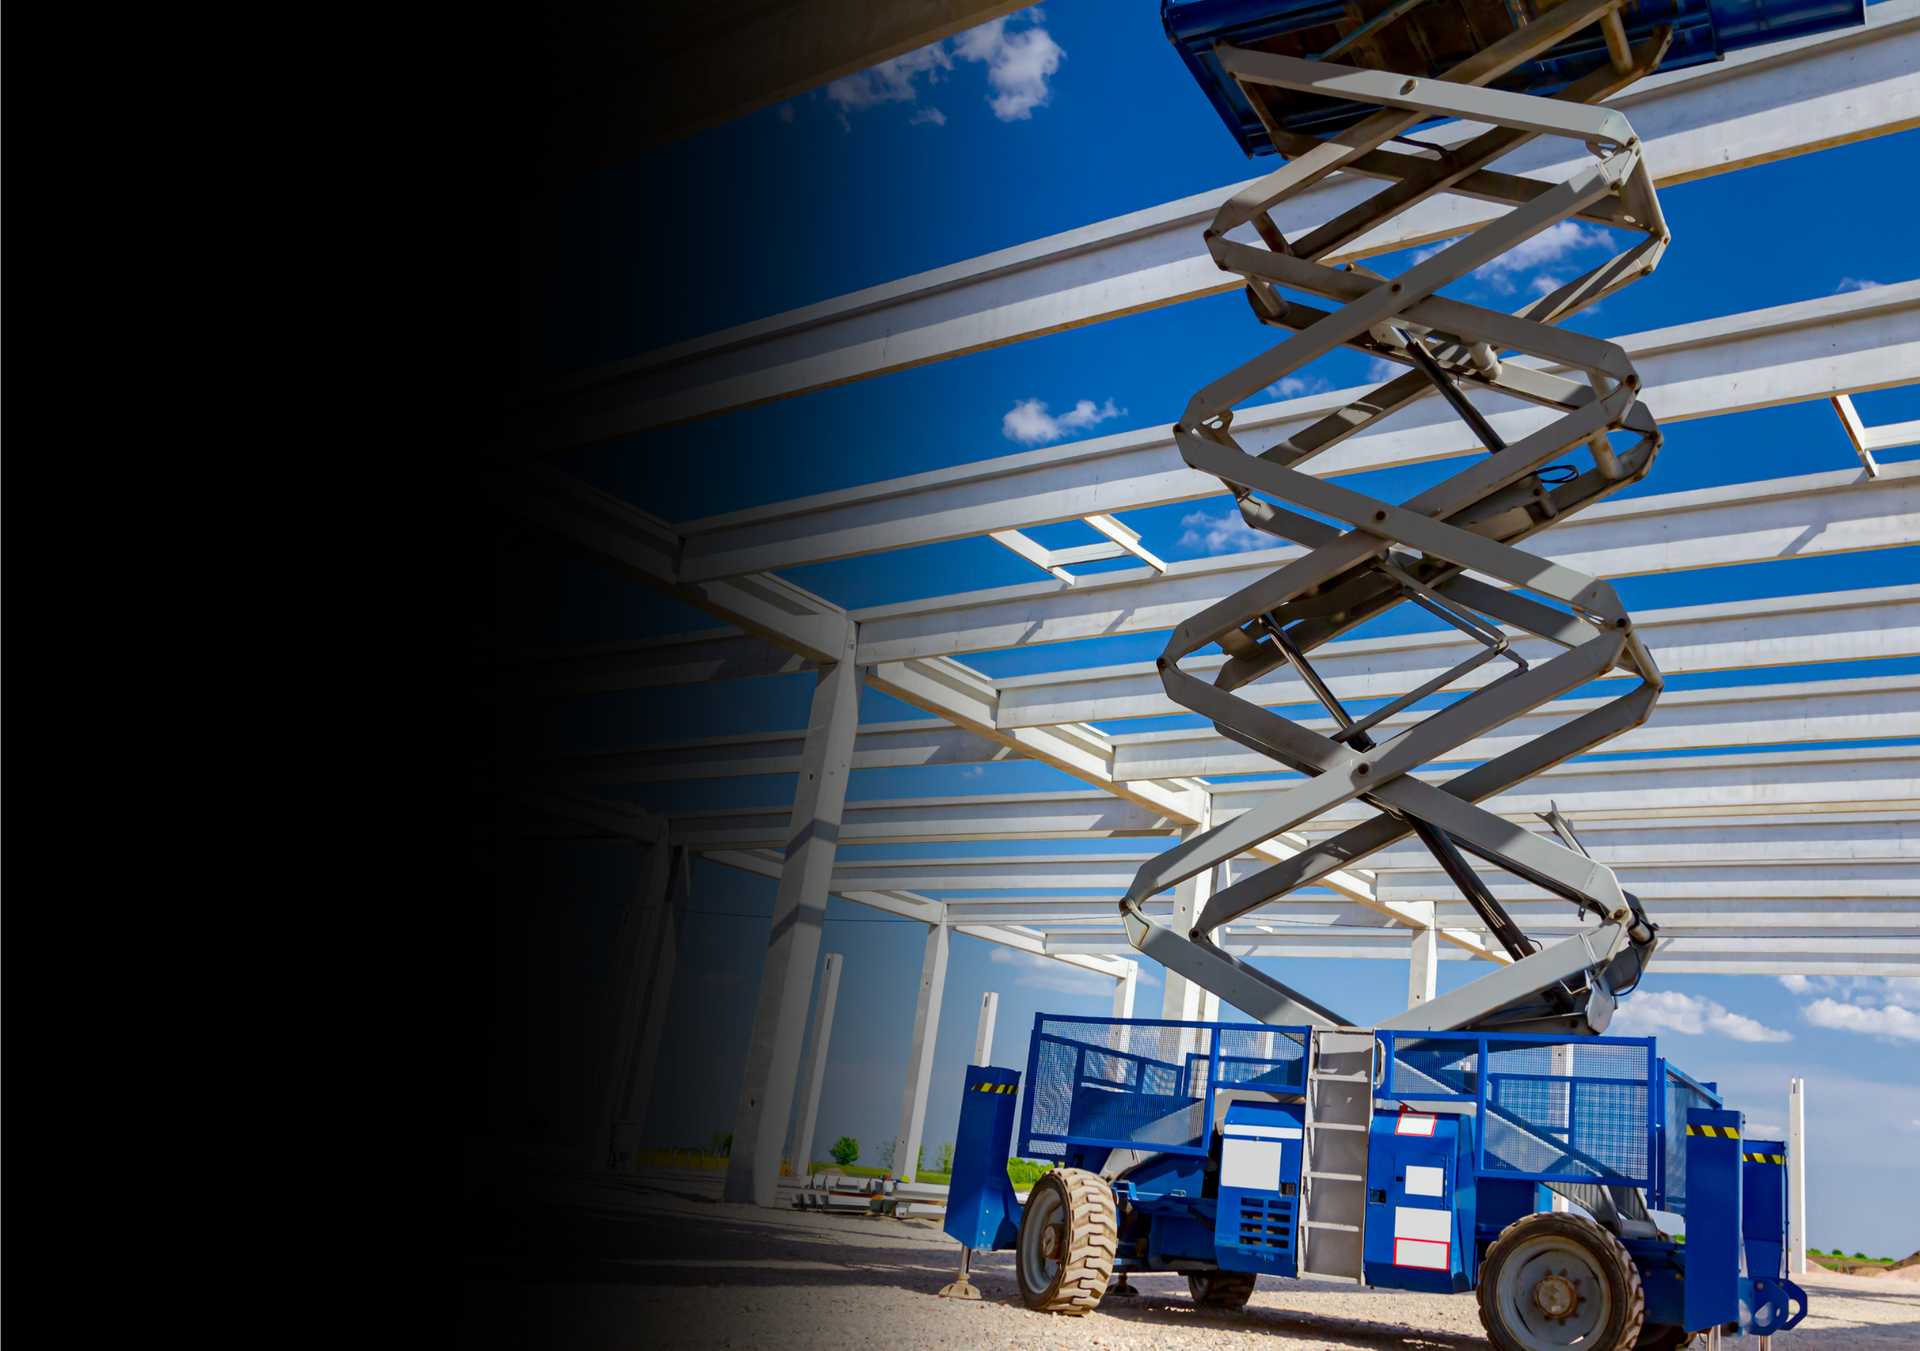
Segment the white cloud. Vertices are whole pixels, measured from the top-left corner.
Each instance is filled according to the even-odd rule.
[[[1184,516],[1181,520],[1183,532],[1178,545],[1184,549],[1199,549],[1210,556],[1279,546],[1281,542],[1249,527],[1237,509],[1230,509],[1216,516],[1202,510]]]
[[[1853,291],[1862,291],[1878,287],[1883,284],[1875,280],[1844,277],[1836,288],[1835,294]]]
[[[930,84],[937,83],[941,74],[954,68],[953,60],[942,43],[935,43],[835,81],[827,85],[826,96],[838,108],[843,127],[850,127],[845,114],[893,102],[912,103],[917,97],[916,77],[926,73]]]
[[[1840,997],[1841,1002],[1870,1007],[1881,1005],[1920,1012],[1920,981],[1899,977],[1840,977],[1787,975],[1778,977],[1780,984],[1792,994],[1802,996],[1815,994]]]
[[[1459,241],[1463,236],[1440,241],[1434,244],[1415,250],[1409,257],[1408,267],[1417,265],[1437,255]]]
[[[1500,294],[1509,294],[1516,290],[1516,276],[1532,269],[1557,262],[1571,254],[1591,248],[1609,247],[1611,238],[1602,229],[1585,227],[1575,222],[1563,220],[1470,273]]]
[[[987,101],[997,119],[1007,121],[1030,119],[1033,108],[1047,105],[1051,97],[1048,79],[1055,73],[1066,54],[1045,29],[1037,26],[1013,33],[1006,32],[1007,19],[1001,17],[956,37],[954,53],[959,59],[985,63],[989,85],[994,92]],[[1043,16],[1036,6],[1019,15],[1037,24]]]
[[[1674,992],[1642,992],[1634,995],[1621,1005],[1609,1029],[1609,1035],[1644,1036],[1664,1032],[1697,1035],[1710,1031],[1736,1040],[1750,1042],[1781,1042],[1793,1040],[1789,1032],[1769,1028],[1753,1019],[1730,1012],[1715,1001]]]
[[[1326,391],[1331,389],[1330,382],[1320,377],[1304,378],[1294,375],[1290,375],[1267,387],[1263,392],[1277,398],[1289,399]]]
[[[1015,984],[1071,994],[1111,996],[1115,987],[1113,978],[1036,954],[996,945],[989,956],[992,964],[1013,967],[1019,972],[1014,978]]]
[[[1406,373],[1410,367],[1378,357],[1371,359],[1365,378],[1370,382],[1383,383]]]
[[[1843,1003],[1830,998],[1822,998],[1802,1008],[1802,1015],[1813,1025],[1825,1028],[1850,1031],[1891,1039],[1920,1041],[1920,1016],[1904,1008],[1894,1005],[1878,1008]]]
[[[1003,436],[1029,446],[1052,442],[1116,416],[1123,416],[1128,410],[1116,408],[1111,398],[1099,408],[1090,400],[1079,400],[1072,411],[1055,418],[1047,412],[1048,404],[1038,399],[1028,399],[1017,403],[1003,418]]]
[[[1036,6],[1011,17],[1035,25],[1008,33],[1009,18],[998,18],[954,38],[951,51],[945,42],[935,43],[832,82],[825,90],[845,129],[852,130],[847,114],[887,103],[916,103],[923,74],[929,87],[955,68],[956,59],[985,65],[990,94],[985,101],[1000,121],[1029,120],[1034,108],[1046,105],[1052,96],[1048,81],[1067,54],[1040,24],[1044,14]],[[918,108],[909,123],[944,126],[948,118],[939,108]],[[794,119],[790,104],[781,106],[780,116],[789,123]]]

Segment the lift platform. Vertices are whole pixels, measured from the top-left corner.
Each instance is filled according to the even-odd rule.
[[[1173,428],[1185,463],[1220,480],[1250,528],[1303,551],[1270,574],[1185,620],[1157,663],[1168,696],[1293,776],[1253,807],[1143,864],[1119,907],[1131,945],[1255,1020],[1251,1025],[1039,1017],[1032,1039],[1017,1129],[1021,1155],[1057,1160],[1019,1207],[1005,1178],[1019,1074],[969,1070],[947,1226],[965,1248],[1013,1248],[1023,1297],[1035,1309],[1084,1313],[1130,1271],[1186,1271],[1197,1302],[1244,1305],[1260,1275],[1329,1277],[1406,1290],[1478,1291],[1482,1322],[1500,1351],[1657,1351],[1749,1331],[1765,1339],[1805,1317],[1805,1299],[1785,1276],[1784,1147],[1749,1145],[1740,1113],[1660,1059],[1654,1040],[1606,1037],[1613,1013],[1654,961],[1658,924],[1554,811],[1538,834],[1479,804],[1646,721],[1662,689],[1661,672],[1611,585],[1531,552],[1531,537],[1644,479],[1663,439],[1625,350],[1560,325],[1657,268],[1670,239],[1640,137],[1608,100],[1652,73],[1865,20],[1859,0],[1164,0],[1167,35],[1245,152],[1286,161],[1221,204],[1204,237],[1217,267],[1240,278],[1253,319],[1285,336],[1195,394]],[[1222,949],[1216,930],[1405,839],[1428,849],[1485,927],[1492,973],[1369,1028]],[[1318,648],[1408,604],[1471,638],[1475,654],[1385,707],[1350,711],[1313,667]],[[1315,458],[1434,395],[1484,452],[1402,503],[1315,476]],[[1557,227],[1576,221],[1619,240],[1619,253],[1509,314],[1442,292]],[[1341,348],[1405,371],[1292,435],[1232,430],[1238,405]],[[1418,775],[1525,715],[1601,679],[1623,691],[1560,726],[1452,776]],[[1587,922],[1574,936],[1543,947],[1506,913],[1470,858],[1573,904]],[[1353,260],[1417,244],[1396,218],[1440,193],[1481,203],[1463,232],[1388,277]],[[1291,856],[1219,891],[1176,930],[1147,914],[1146,901],[1265,845]],[[1331,220],[1287,234],[1272,213],[1335,173],[1380,186]],[[1328,735],[1238,693],[1286,667],[1333,720]],[[1540,137],[1567,143],[1558,182],[1501,172],[1494,164]],[[1336,832],[1312,823],[1356,802],[1373,815]],[[1210,681],[1181,665],[1207,648],[1226,657]],[[1497,430],[1480,403],[1527,406]]]

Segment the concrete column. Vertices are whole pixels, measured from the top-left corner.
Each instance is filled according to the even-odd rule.
[[[811,1152],[843,959],[842,954],[828,954],[824,960],[811,1037],[808,1064],[803,1083],[792,1162],[795,1176],[807,1176]]]
[[[1201,996],[1198,1020],[1204,1022],[1220,1022],[1220,1001],[1218,995],[1210,991],[1203,991]]]
[[[728,1201],[770,1206],[775,1202],[781,1157],[798,1074],[802,1040],[857,727],[860,678],[854,659],[854,626],[849,623],[842,659],[817,675],[767,955],[759,990],[723,1197]]]
[[[982,1067],[990,1066],[994,1028],[997,1015],[998,992],[986,992],[983,997],[979,1018],[973,1064]]]
[[[906,1085],[896,1140],[893,1171],[897,1178],[913,1180],[920,1146],[949,950],[949,930],[943,922],[929,927],[910,1052]]]
[[[1130,963],[1126,974],[1115,977],[1115,986],[1112,1016],[1116,1019],[1131,1019],[1134,1015],[1134,1003],[1137,989],[1138,971],[1137,964]]]
[[[1169,927],[1182,936],[1189,934],[1194,921],[1211,898],[1215,869],[1208,869],[1176,887],[1173,913],[1169,920]],[[1161,1017],[1169,1020],[1200,1021],[1202,990],[1177,972],[1166,970]],[[1182,835],[1184,841],[1211,828],[1211,795],[1209,795],[1200,822]]]
[[[1419,907],[1425,912],[1425,927],[1413,929],[1411,937],[1410,964],[1407,1007],[1411,1009],[1435,998],[1437,986],[1437,930],[1434,926],[1436,917],[1434,903],[1425,903]]]
[[[1805,1133],[1804,1126],[1805,1080],[1793,1077],[1789,1082],[1788,1127],[1788,1189],[1789,1275],[1806,1273],[1807,1231]]]
[[[575,1148],[576,1165],[594,1170],[630,1166],[645,1115],[671,988],[681,927],[686,908],[691,860],[684,850],[663,842],[647,848],[636,896],[623,915],[597,1038],[593,1069]],[[621,1146],[619,1162],[615,1157],[616,1135]]]

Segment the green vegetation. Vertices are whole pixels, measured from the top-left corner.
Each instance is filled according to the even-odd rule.
[[[1044,1160],[1026,1160],[1014,1158],[1009,1160],[1008,1167],[1009,1178],[1017,1188],[1030,1187],[1047,1170],[1056,1166],[1053,1162]]]
[[[832,1159],[843,1168],[853,1164],[859,1158],[860,1148],[858,1140],[849,1136],[842,1136],[832,1147],[829,1152]]]
[[[730,1131],[714,1130],[709,1137],[707,1152],[724,1158],[729,1157],[734,1134]]]
[[[955,1147],[952,1142],[941,1144],[937,1153],[936,1171],[945,1174],[951,1174]]]

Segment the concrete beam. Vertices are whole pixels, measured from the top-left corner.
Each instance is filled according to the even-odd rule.
[[[679,568],[688,581],[791,567],[1106,513],[1222,496],[1219,479],[1188,467],[1175,446],[1170,426],[1161,425],[678,523],[674,528],[685,540]],[[1660,421],[1667,423],[1908,383],[1920,361],[1920,281],[1902,283],[1614,338],[1634,361],[1642,380],[1642,398]],[[1480,444],[1441,400],[1423,398],[1398,414],[1384,428],[1349,439],[1302,465],[1305,472],[1328,476],[1425,462],[1478,452]],[[1354,387],[1237,411],[1234,438],[1251,453],[1263,452],[1367,392]],[[1484,400],[1493,426],[1511,443],[1549,423],[1552,414],[1491,396]],[[1564,373],[1563,368],[1519,358],[1519,363]]]
[[[1236,184],[648,352],[549,385],[524,397],[503,435],[474,447],[500,461],[554,454],[1239,287],[1239,279],[1222,275],[1203,248],[1201,232]],[[1652,77],[1609,103],[1632,118],[1657,184],[1670,185],[1913,126],[1920,53],[1914,0],[1891,0],[1867,10],[1867,26],[1737,53],[1723,63]],[[1442,195],[1414,209],[1335,256],[1356,258],[1471,231],[1503,210],[1472,198]],[[1377,190],[1367,178],[1343,173],[1285,203],[1278,224],[1292,235],[1320,225]],[[1498,170],[1560,182],[1574,170],[1559,142],[1537,141],[1498,162]]]
[[[1577,571],[1612,578],[1903,546],[1920,542],[1920,462],[1885,465],[1879,479],[1857,469],[1602,503],[1537,535],[1528,550]],[[852,611],[860,627],[859,661],[880,664],[1169,629],[1305,553],[1287,547],[1170,563],[1164,573],[1145,567],[1082,576],[1073,586],[1048,580]]]
[[[518,200],[594,173],[1020,9],[1019,0],[706,0],[698,5],[499,7],[490,13],[493,114],[487,130],[486,188],[496,205]]]

